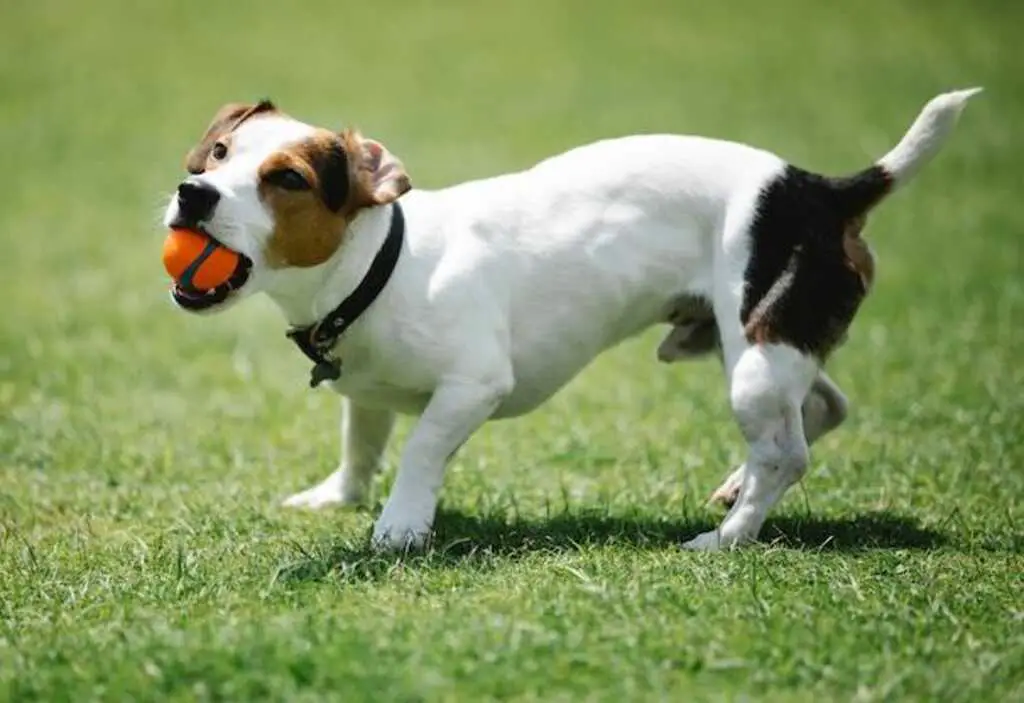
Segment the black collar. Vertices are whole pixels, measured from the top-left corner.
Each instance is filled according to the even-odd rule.
[[[392,216],[390,228],[385,240],[366,273],[354,291],[320,321],[309,326],[290,329],[287,335],[315,365],[311,372],[310,387],[315,387],[325,380],[337,380],[341,374],[341,361],[327,357],[338,339],[371,305],[386,285],[396,266],[403,245],[405,225],[401,207],[396,201],[392,206]]]

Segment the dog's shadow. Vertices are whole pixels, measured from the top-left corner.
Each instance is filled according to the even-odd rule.
[[[366,539],[353,544],[292,545],[296,553],[276,571],[274,582],[317,581],[334,575],[345,581],[372,581],[386,579],[394,570],[407,568],[442,569],[466,566],[485,568],[496,559],[515,559],[530,553],[579,551],[596,546],[620,546],[652,550],[676,547],[695,535],[714,528],[714,521],[698,518],[665,519],[642,515],[617,516],[601,511],[568,511],[547,517],[528,517],[471,514],[441,509],[435,522],[436,531],[430,547],[421,554],[381,555],[371,550]],[[883,549],[933,549],[950,541],[942,532],[922,526],[916,519],[886,511],[875,511],[842,518],[783,516],[768,520],[761,533],[761,545],[796,550],[850,553]]]
[[[700,533],[713,529],[718,521],[711,518],[682,518],[676,519],[637,515],[617,516],[598,511],[565,512],[546,518],[495,517],[444,511],[439,514],[436,542],[442,545],[448,543],[458,547],[456,551],[463,554],[480,549],[500,553],[545,550],[558,551],[577,550],[584,546],[627,545],[639,548],[656,548],[679,545]],[[914,519],[886,511],[876,511],[843,518],[824,518],[785,516],[767,520],[761,535],[761,543],[794,549],[811,550],[852,551],[870,549],[927,549],[942,545],[947,541],[942,533],[922,526]]]

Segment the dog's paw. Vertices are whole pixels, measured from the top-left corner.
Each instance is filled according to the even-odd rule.
[[[721,550],[724,546],[721,544],[720,533],[716,530],[703,533],[681,545],[682,549],[693,551],[697,551],[712,552]]]
[[[390,496],[375,524],[372,537],[372,547],[379,551],[414,551],[423,549],[431,536],[436,503],[429,493],[420,493],[404,496],[396,492]]]
[[[330,507],[358,506],[364,504],[366,491],[357,487],[347,485],[341,475],[333,474],[319,484],[289,497],[281,503],[285,507],[317,510]]]
[[[743,531],[732,530],[727,523],[717,529],[703,533],[681,545],[683,550],[711,552],[735,549],[756,542],[756,535]]]
[[[740,466],[713,492],[708,501],[709,504],[720,504],[728,508],[732,507],[738,499],[745,475],[745,466]]]
[[[388,523],[380,519],[375,525],[372,538],[372,547],[378,552],[394,552],[417,551],[421,550],[426,546],[431,534],[430,526],[422,523],[415,524],[405,523]]]
[[[733,485],[729,485],[723,484],[708,498],[708,505],[720,505],[726,508],[730,508],[737,502],[742,484],[738,483]]]

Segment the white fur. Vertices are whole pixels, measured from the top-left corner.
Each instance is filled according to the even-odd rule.
[[[888,153],[877,162],[891,175],[897,185],[904,183],[915,175],[938,152],[955,125],[969,98],[983,90],[978,87],[942,94],[932,99],[923,109],[901,141]]]
[[[758,194],[786,165],[775,155],[745,145],[696,137],[657,135],[602,141],[544,161],[529,170],[431,192],[414,190],[400,199],[407,221],[406,244],[391,282],[334,349],[345,369],[333,388],[346,398],[342,466],[322,483],[289,499],[286,504],[313,507],[363,500],[397,412],[419,416],[401,458],[395,485],[374,530],[374,544],[394,548],[421,545],[430,533],[447,460],[484,421],[527,413],[550,397],[602,351],[657,323],[669,322],[679,301],[695,296],[709,300],[718,323],[732,406],[750,450],[747,462],[726,481],[735,503],[718,530],[694,538],[686,547],[715,550],[755,539],[769,509],[806,470],[810,442],[842,421],[846,401],[811,358],[782,345],[750,346],[740,326],[744,273],[750,254],[749,228]],[[277,302],[291,325],[306,325],[321,318],[355,288],[388,231],[391,205],[365,210],[354,219],[340,249],[321,266],[273,271],[264,265],[262,252],[274,222],[256,193],[258,164],[275,151],[314,132],[312,127],[277,115],[247,121],[232,136],[232,152],[222,166],[200,177],[219,188],[222,200],[205,227],[217,238],[253,259],[255,272],[242,293],[264,290]],[[908,136],[881,162],[904,180],[933,152],[968,93],[953,93],[931,102]],[[172,201],[167,222],[177,214]]]

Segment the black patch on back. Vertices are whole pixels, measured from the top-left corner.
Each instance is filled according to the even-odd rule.
[[[788,165],[784,172],[762,191],[751,228],[751,254],[745,273],[745,292],[740,316],[750,341],[786,343],[823,360],[842,340],[866,293],[859,275],[849,267],[843,247],[844,232],[852,220],[862,215],[889,191],[891,180],[880,167],[872,167],[853,176],[839,179],[816,175]]]
[[[319,180],[322,199],[329,210],[336,212],[344,205],[347,199],[350,186],[347,155],[341,143],[334,143],[326,150],[317,152],[312,159],[311,164],[317,175]]]

